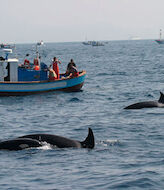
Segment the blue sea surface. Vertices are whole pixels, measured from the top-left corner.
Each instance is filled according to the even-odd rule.
[[[82,141],[86,138],[89,126],[93,130],[95,137],[96,144],[94,150],[69,148],[67,149],[52,149],[48,147],[28,149],[20,151],[0,151],[0,189],[5,190],[27,190],[39,189],[50,190],[54,189],[61,190],[87,190],[114,189],[118,190],[127,189],[133,190],[142,189],[155,190],[164,188],[164,109],[160,108],[155,108],[136,110],[124,110],[123,108],[133,103],[144,101],[158,100],[160,95],[160,91],[164,92],[164,45],[160,45],[152,40],[140,40],[134,41],[110,41],[104,46],[94,47],[90,46],[86,46],[81,43],[48,43],[39,49],[43,61],[49,65],[54,56],[58,57],[62,63],[59,67],[61,72],[64,72],[69,61],[72,57],[80,70],[87,70],[87,76],[82,91],[75,93],[55,92],[19,97],[0,97],[0,140],[5,140],[14,138],[20,136],[35,133],[45,133],[54,134]],[[32,44],[17,44],[16,49],[20,62],[22,62],[28,52],[31,60],[36,46]]]

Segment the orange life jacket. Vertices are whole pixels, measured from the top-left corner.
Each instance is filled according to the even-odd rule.
[[[40,70],[39,64],[38,66],[37,64],[34,68],[34,70]]]

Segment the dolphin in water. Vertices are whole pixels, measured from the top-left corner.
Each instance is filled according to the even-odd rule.
[[[60,136],[48,134],[35,134],[27,135],[19,137],[17,138],[27,138],[36,140],[40,142],[45,142],[53,146],[55,146],[59,148],[66,148],[70,147],[83,148],[88,148],[93,149],[95,145],[94,135],[92,130],[90,127],[88,130],[88,135],[85,140],[80,142],[81,141],[74,140]]]
[[[95,145],[94,135],[92,129],[89,128],[88,131],[88,135],[84,141],[80,142],[81,141],[74,140],[67,138],[55,135],[47,134],[34,134],[22,136],[12,140],[2,141],[0,143],[0,150],[21,150],[29,148],[38,147],[40,147],[44,145],[44,141],[52,146],[54,146],[60,148],[67,148],[71,147],[80,148],[88,148],[93,149]]]
[[[21,138],[23,139],[16,139],[4,141],[0,142],[0,150],[21,150],[34,147],[40,147],[42,146],[41,142],[38,141],[33,139],[25,138]]]
[[[160,93],[160,97],[158,101],[151,101],[139,102],[128,106],[123,109],[135,109],[150,108],[156,107],[163,108],[164,106],[164,95],[161,91]]]

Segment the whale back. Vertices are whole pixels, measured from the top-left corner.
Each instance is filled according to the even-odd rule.
[[[82,142],[70,139],[60,136],[48,134],[36,134],[26,135],[18,138],[26,138],[33,139],[37,140],[41,142],[46,142],[53,146],[55,146],[59,148],[66,148],[70,147],[83,148],[94,148],[95,143],[94,142],[94,136],[92,131],[89,127],[88,131],[89,130],[87,138],[83,141]]]
[[[157,102],[155,101],[149,101],[145,102],[139,102],[128,106],[123,109],[135,109],[150,108],[157,107]]]
[[[32,139],[24,138],[20,138],[22,139],[16,139],[4,141],[0,142],[0,150],[22,150],[28,148],[37,147],[41,147],[42,145],[39,141]]]
[[[81,146],[80,142],[66,138],[61,136],[48,134],[33,134],[29,135],[26,135],[18,138],[26,138],[33,139],[37,140],[41,142],[45,142],[51,145],[51,146],[55,146],[59,148],[63,148],[74,147],[81,148]]]
[[[139,102],[128,106],[123,109],[138,109],[147,108],[160,107],[164,107],[164,95],[161,91],[160,93],[160,97],[158,101],[151,101]]]

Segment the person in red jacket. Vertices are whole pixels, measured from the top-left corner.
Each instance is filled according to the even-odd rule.
[[[55,70],[56,75],[56,79],[59,79],[60,78],[59,69],[58,63],[61,64],[61,62],[55,57],[54,56],[52,65],[53,67],[54,72]]]
[[[39,62],[39,58],[34,58],[34,70],[40,70]]]
[[[26,58],[25,57],[24,63],[24,67],[28,69],[30,69],[30,61]],[[30,56],[28,55],[30,54],[26,54],[26,57]]]

